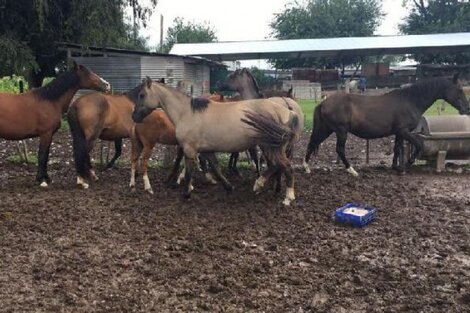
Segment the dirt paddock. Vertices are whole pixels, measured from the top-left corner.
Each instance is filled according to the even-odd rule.
[[[34,181],[36,167],[9,163],[5,157],[14,153],[15,144],[0,140],[0,312],[319,312],[470,312],[470,176],[469,172],[436,174],[425,168],[415,167],[406,176],[397,176],[390,168],[390,139],[372,141],[372,164],[364,165],[365,142],[352,137],[348,142],[347,154],[360,172],[360,178],[353,178],[335,163],[334,139],[330,138],[321,148],[310,175],[296,169],[296,201],[290,208],[281,206],[282,197],[267,191],[256,197],[251,191],[255,175],[248,169],[242,169],[243,178],[230,178],[235,186],[234,193],[227,195],[220,186],[205,185],[201,174],[196,176],[194,197],[189,201],[182,200],[178,190],[165,188],[164,182],[167,172],[155,169],[149,174],[156,195],[144,194],[141,178],[135,193],[128,189],[129,167],[125,165],[100,174],[101,180],[93,184],[88,191],[76,188],[69,135],[60,133],[55,137],[49,174],[54,181],[47,191],[40,189]],[[334,209],[349,201],[365,202],[378,208],[378,220],[362,230],[345,227],[331,222]],[[296,164],[305,152],[306,133],[296,155]]]

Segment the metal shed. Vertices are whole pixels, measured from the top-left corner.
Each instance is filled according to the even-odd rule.
[[[74,59],[77,63],[85,65],[111,83],[114,91],[124,92],[130,90],[141,82],[143,78],[148,77],[155,79],[165,78],[167,84],[171,86],[176,87],[178,83],[184,85],[187,93],[196,96],[210,92],[210,69],[224,67],[222,64],[201,58],[127,50],[111,48],[83,47],[77,44],[63,43],[60,48],[67,52],[68,57]]]

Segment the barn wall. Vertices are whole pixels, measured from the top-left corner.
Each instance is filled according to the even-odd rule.
[[[141,82],[142,77],[141,72],[141,58],[127,57],[74,57],[74,59],[78,64],[82,64],[86,66],[109,82],[110,82],[114,91],[125,92],[131,89]]]
[[[158,79],[165,78],[167,84],[173,87],[176,87],[178,82],[184,80],[184,76],[185,66],[183,58],[165,57],[142,57],[140,66],[142,78],[148,76],[153,79]]]
[[[177,87],[178,82],[183,82],[187,94],[191,94],[191,87],[194,96],[210,93],[210,70],[209,66],[199,64],[189,63],[183,58],[159,56],[137,56],[135,57],[75,57],[74,60],[88,67],[96,73],[111,83],[114,91],[124,92],[130,90],[141,82],[143,78],[148,77],[155,79],[165,78],[167,84],[173,87]]]

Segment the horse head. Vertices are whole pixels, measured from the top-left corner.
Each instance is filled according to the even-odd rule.
[[[449,103],[458,110],[460,114],[464,115],[465,113],[466,115],[470,114],[470,109],[469,102],[463,90],[462,86],[462,82],[459,78],[459,74],[455,74],[452,80],[452,82],[444,92],[444,97],[443,95],[444,100]]]
[[[78,65],[74,60],[72,70],[72,71],[77,74],[79,81],[79,87],[85,89],[90,89],[107,92],[111,90],[111,84],[96,74],[86,67],[82,65]]]
[[[161,107],[161,102],[159,97],[152,89],[154,83],[150,77],[147,77],[143,79],[142,83],[135,88],[129,93],[129,97],[135,106],[132,116],[133,121],[137,123],[141,123],[145,117],[151,113],[154,110]]]

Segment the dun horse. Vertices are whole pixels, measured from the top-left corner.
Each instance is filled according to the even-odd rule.
[[[41,187],[47,187],[50,181],[47,171],[47,166],[53,134],[59,129],[62,115],[68,108],[72,98],[78,90],[82,88],[106,91],[110,90],[110,84],[82,65],[78,65],[74,62],[73,69],[59,76],[46,86],[19,95],[0,93],[0,137],[9,140],[20,140],[35,137],[39,137],[38,163],[38,168],[36,179],[40,184]]]
[[[267,98],[272,97],[294,98],[292,94],[293,89],[291,88],[287,91],[274,91],[276,90],[261,91],[256,80],[249,70],[245,68],[235,70],[233,73],[228,75],[224,82],[219,86],[219,90],[224,91],[234,91],[238,92],[243,100]],[[304,125],[303,114],[299,105],[294,101],[290,101],[284,100],[283,103],[288,109],[292,110],[302,117],[302,119],[298,125],[298,132],[302,132]],[[238,157],[238,152],[231,155],[230,161],[233,163],[232,167],[236,169],[236,165]],[[292,154],[291,150],[288,154]],[[278,175],[278,181],[279,179],[279,173]]]
[[[404,88],[395,90],[380,96],[368,96],[352,94],[338,93],[331,96],[318,105],[314,112],[314,127],[307,150],[304,165],[306,172],[310,171],[308,164],[311,154],[317,151],[319,146],[331,133],[335,132],[337,137],[336,151],[344,164],[348,172],[355,176],[359,175],[350,164],[345,155],[345,146],[348,132],[365,139],[371,139],[384,137],[396,134],[393,163],[393,167],[403,173],[404,169],[403,140],[409,141],[415,148],[407,164],[408,166],[414,163],[415,159],[421,153],[422,144],[418,137],[411,133],[416,127],[423,113],[438,99],[443,99],[448,102],[458,110],[460,114],[470,114],[469,104],[457,75],[452,80],[441,78],[435,78],[421,81]],[[400,159],[399,166],[396,165],[398,157]]]
[[[242,101],[227,104],[214,102],[207,99],[193,99],[174,89],[148,79],[141,85],[136,99],[137,105],[133,115],[134,121],[141,122],[150,109],[162,107],[175,125],[177,139],[184,151],[185,157],[185,186],[184,195],[190,198],[192,173],[195,159],[200,152],[208,159],[214,172],[227,191],[233,190],[231,184],[221,175],[214,152],[239,152],[255,145],[260,146],[269,162],[269,169],[255,182],[254,191],[258,191],[270,177],[280,169],[285,173],[287,182],[287,190],[284,204],[288,205],[295,199],[293,171],[285,151],[298,139],[299,135],[297,128],[300,118],[296,113],[288,109],[282,104],[283,100],[279,98]]]

